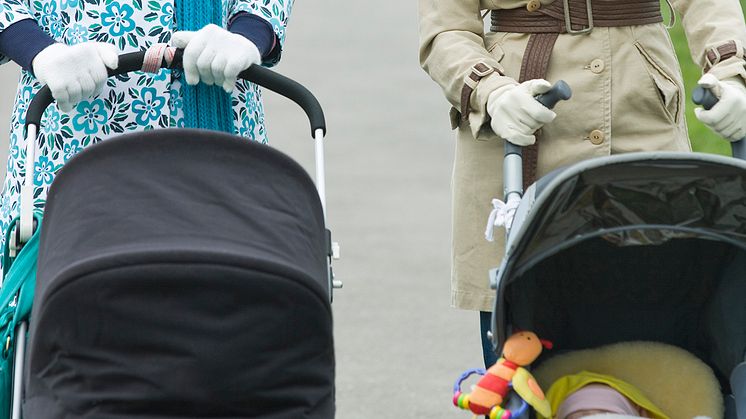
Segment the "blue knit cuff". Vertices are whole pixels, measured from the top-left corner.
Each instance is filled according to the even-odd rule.
[[[25,19],[14,23],[0,32],[0,53],[14,61],[26,70],[33,73],[32,68],[32,62],[38,53],[47,47],[57,42],[50,36],[32,19]]]
[[[275,55],[279,50],[279,43],[271,24],[264,19],[258,16],[244,12],[241,12],[232,18],[228,26],[229,31],[243,36],[254,43],[257,47],[262,57],[265,61],[270,57]]]

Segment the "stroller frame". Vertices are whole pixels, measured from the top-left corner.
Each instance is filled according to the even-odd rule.
[[[326,132],[326,125],[323,111],[318,101],[310,91],[295,81],[258,65],[253,65],[239,74],[239,78],[251,82],[275,92],[293,101],[301,107],[308,117],[311,127],[311,135],[314,140],[315,168],[315,184],[321,205],[325,224],[327,219],[324,143]],[[11,257],[17,255],[34,234],[38,227],[34,214],[33,195],[34,191],[33,170],[36,154],[36,140],[44,111],[54,100],[48,87],[44,86],[37,94],[28,107],[25,127],[26,137],[26,152],[24,181],[21,189],[19,221],[10,235],[9,250]],[[15,334],[11,407],[11,419],[18,419],[22,417],[21,407],[23,395],[23,380],[28,328],[28,319],[24,319],[16,327]],[[333,290],[344,287],[342,281],[335,278],[332,266],[332,260],[339,259],[339,244],[332,241],[331,231],[327,228],[326,232],[327,242],[327,277],[329,301],[333,301]],[[148,51],[120,54],[118,69],[108,71],[109,77],[136,71],[141,71]],[[164,57],[159,68],[178,69],[182,66],[183,49],[174,49],[173,60],[168,60]],[[6,342],[6,351],[11,342]]]
[[[506,289],[515,277],[519,276],[547,257],[590,238],[591,234],[568,238],[563,243],[556,243],[552,247],[524,258],[519,267],[517,258],[528,244],[528,238],[537,231],[531,227],[541,216],[542,211],[551,200],[552,194],[558,186],[585,171],[611,164],[620,164],[644,161],[648,162],[663,161],[679,161],[683,164],[695,160],[699,163],[726,166],[746,172],[746,138],[733,143],[733,158],[701,153],[663,152],[632,153],[616,156],[603,157],[577,163],[567,170],[558,169],[533,184],[524,192],[522,186],[522,163],[521,148],[505,141],[504,179],[505,187],[505,202],[516,201],[514,218],[521,221],[520,225],[513,224],[513,230],[506,228],[505,254],[500,267],[489,272],[490,286],[497,293],[492,319],[491,330],[488,335],[496,352],[506,340],[511,331],[505,306]],[[729,381],[732,394],[725,394],[726,418],[743,419],[746,415],[746,359],[742,358],[730,373]],[[632,227],[667,230],[676,233],[696,234],[702,237],[709,237],[731,245],[746,252],[746,243],[713,231],[704,231],[684,226],[660,225],[648,225],[643,226],[637,225]],[[695,90],[693,97],[695,103],[710,109],[717,103],[717,98],[710,91],[700,87]],[[610,228],[603,229],[604,235],[630,229],[620,226],[617,230]],[[548,103],[539,98],[545,105],[553,105],[552,101]]]

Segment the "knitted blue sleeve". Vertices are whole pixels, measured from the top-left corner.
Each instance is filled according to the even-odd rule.
[[[280,44],[270,23],[261,17],[245,12],[241,12],[233,17],[229,23],[228,30],[241,35],[253,42],[259,50],[264,61],[270,61],[280,52]]]
[[[53,45],[56,41],[40,27],[34,19],[25,19],[16,22],[4,29],[0,34],[0,54],[9,58],[26,70],[32,72],[32,62],[36,55],[48,46]]]

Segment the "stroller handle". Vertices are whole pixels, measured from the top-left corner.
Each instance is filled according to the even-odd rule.
[[[520,199],[523,195],[523,172],[522,147],[505,140],[504,145],[503,175],[504,187],[504,197],[505,201]],[[570,86],[564,81],[560,80],[546,93],[536,96],[536,100],[546,107],[552,109],[560,100],[567,100],[571,98],[572,94]]]
[[[572,91],[569,85],[564,80],[560,80],[553,85],[550,90],[543,94],[536,96],[536,100],[547,108],[550,109],[554,108],[557,103],[562,100],[566,100],[570,99],[572,95]],[[522,157],[522,147],[511,143],[506,140],[505,143],[505,156],[512,154],[516,154]]]
[[[719,100],[711,90],[698,85],[694,90],[692,95],[692,99],[695,104],[703,106],[704,110],[709,110],[717,104]],[[742,139],[731,143],[732,145],[732,149],[733,157],[743,160],[746,160],[746,138],[742,138]]]
[[[299,105],[305,112],[310,122],[312,138],[319,129],[326,135],[326,125],[323,111],[318,101],[310,91],[296,81],[257,65],[253,65],[240,73],[238,78],[252,82],[286,97]],[[54,100],[48,87],[44,86],[37,94],[31,102],[27,112],[25,126],[28,130],[29,125],[33,124],[39,127],[43,113]],[[140,52],[128,53],[120,55],[117,69],[108,71],[110,77],[141,70],[146,54],[145,50]],[[183,49],[176,49],[174,57],[170,64],[164,59],[160,67],[174,69],[182,67]]]

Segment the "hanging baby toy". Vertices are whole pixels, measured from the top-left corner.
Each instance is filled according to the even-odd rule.
[[[469,410],[477,415],[486,415],[491,419],[509,419],[514,416],[519,417],[525,412],[528,403],[544,417],[551,417],[551,408],[536,380],[524,367],[533,362],[541,353],[543,348],[551,349],[551,343],[540,339],[533,332],[521,331],[511,336],[504,344],[502,357],[488,370],[476,369],[467,371],[455,382],[453,402],[455,406],[465,410]],[[513,412],[502,406],[511,386],[523,401],[522,406],[517,411]],[[474,387],[472,393],[466,394],[461,392],[461,383],[474,374],[484,375]]]

